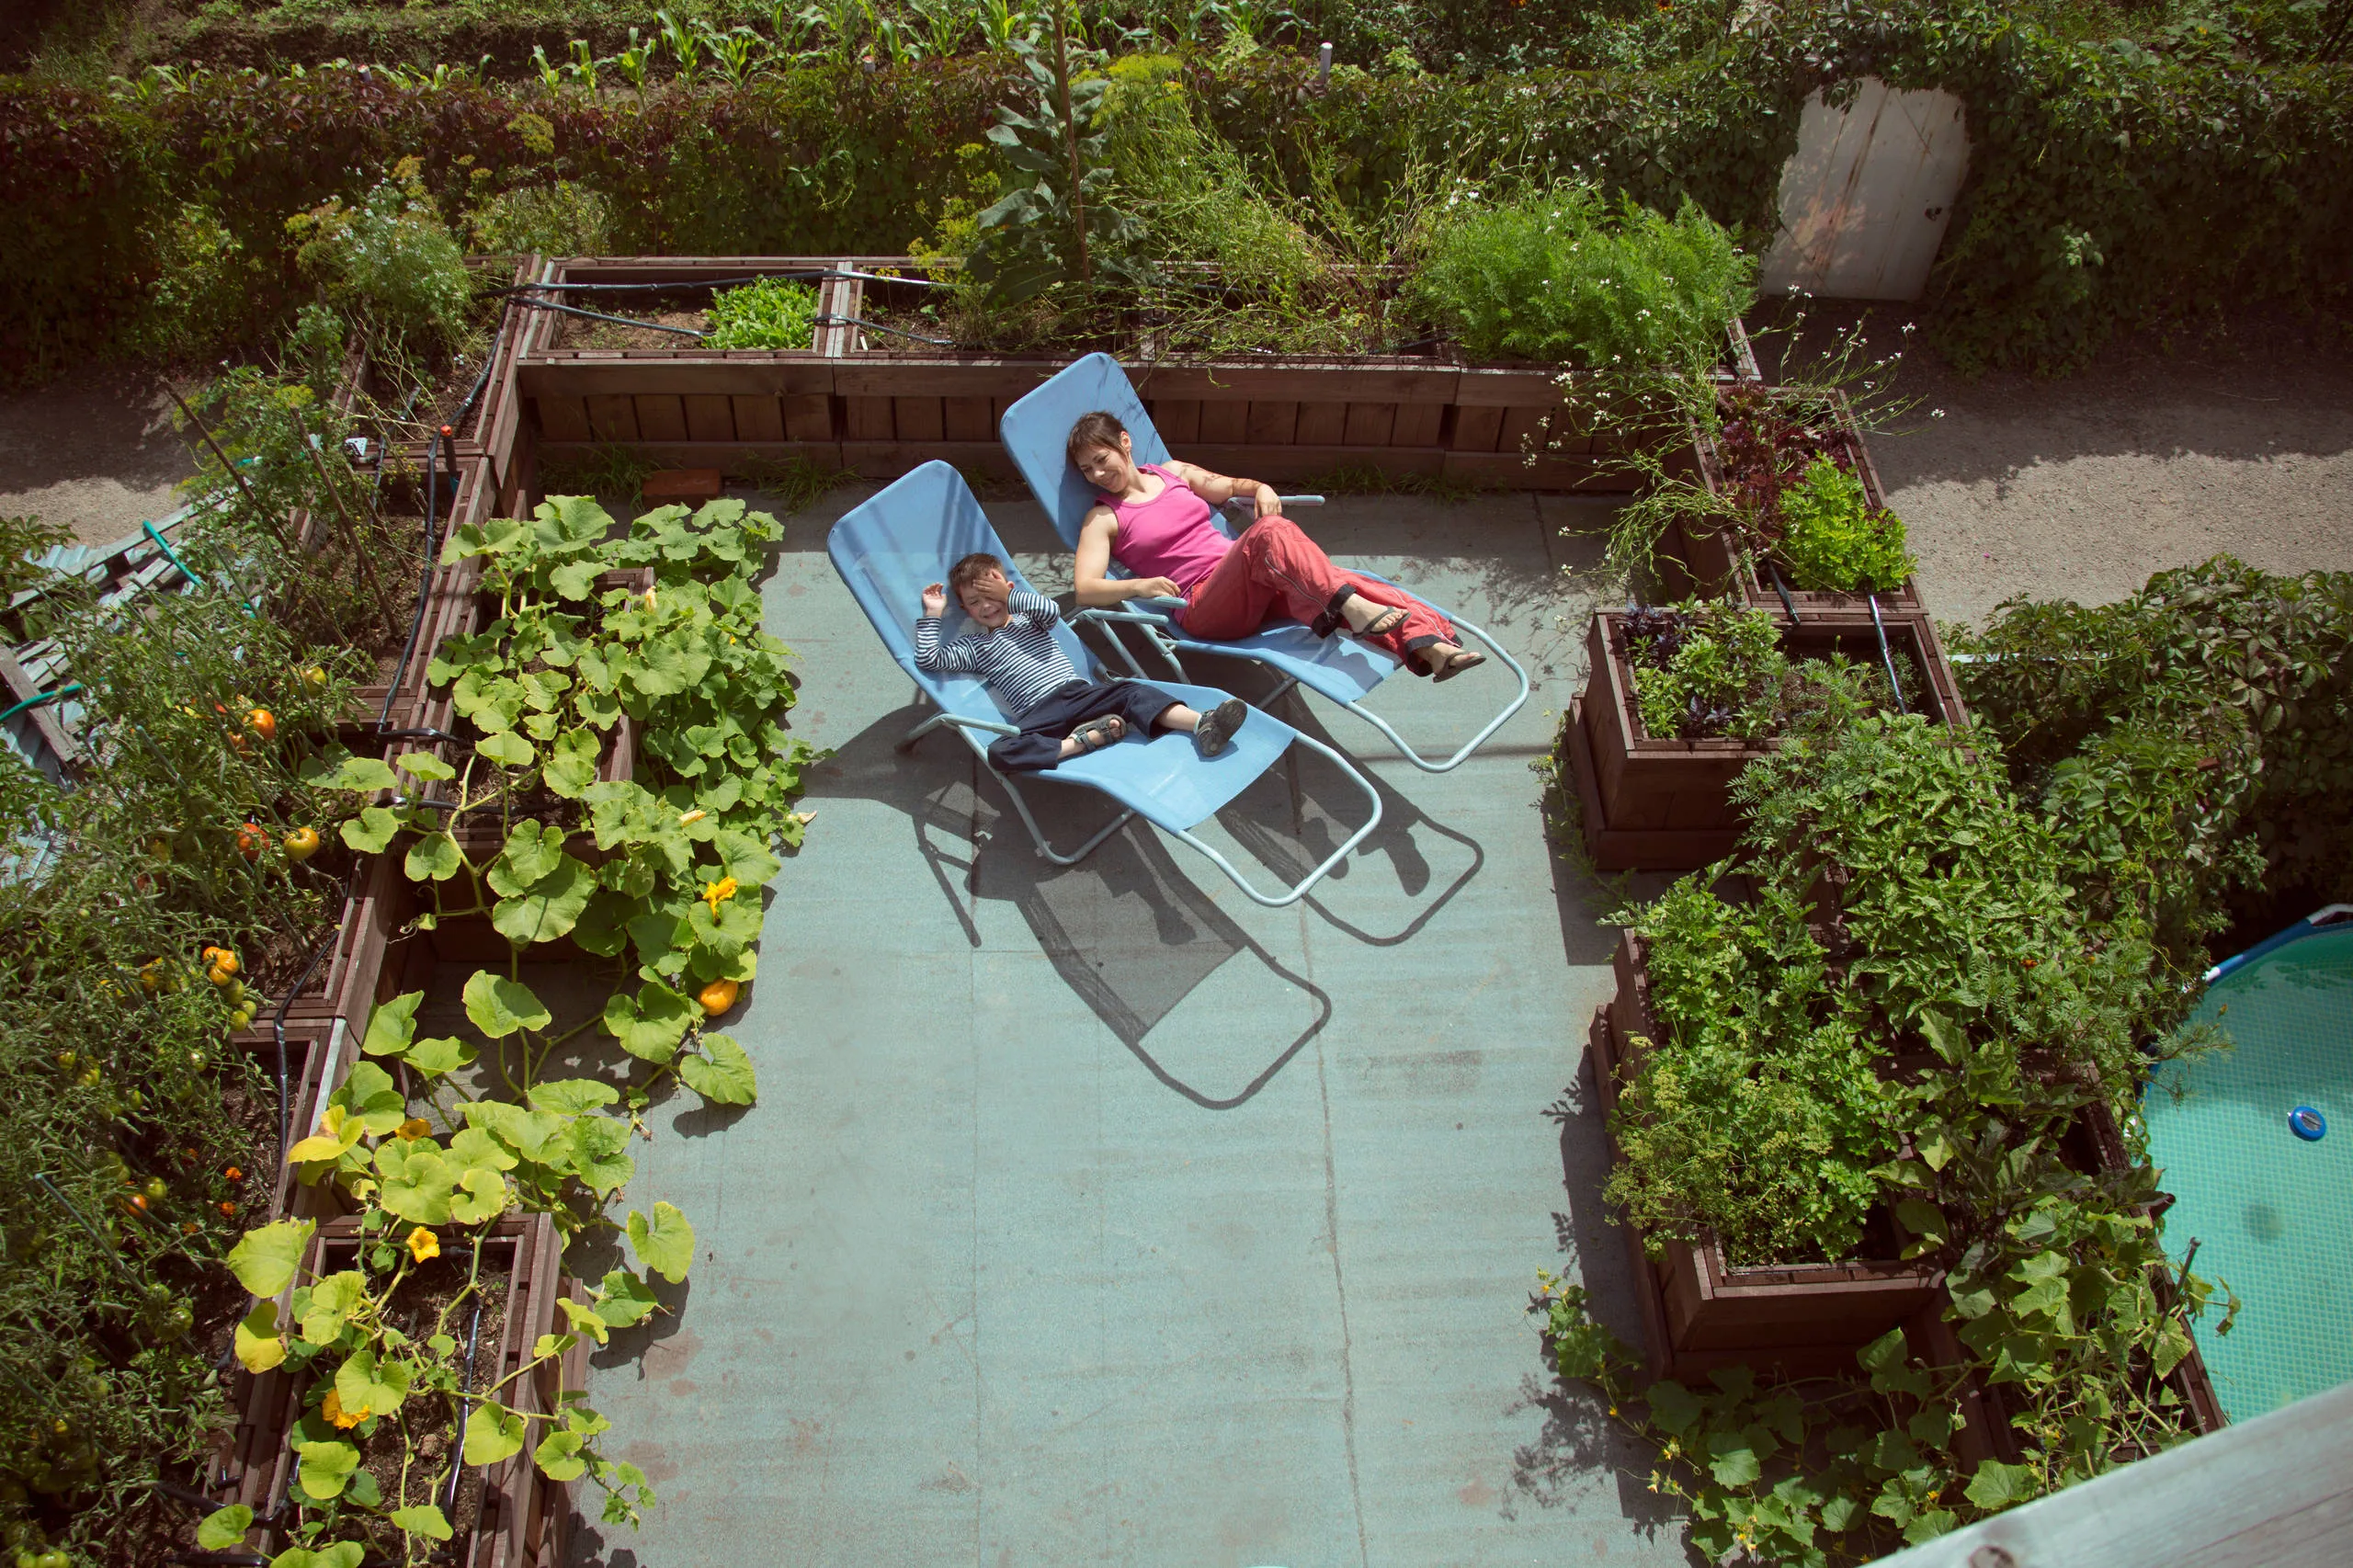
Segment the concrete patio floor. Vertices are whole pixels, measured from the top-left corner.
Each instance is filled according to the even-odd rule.
[[[768,627],[796,648],[805,682],[792,728],[836,755],[810,775],[810,838],[774,886],[757,981],[735,1034],[759,1063],[762,1100],[746,1113],[660,1107],[630,1196],[677,1202],[697,1224],[699,1257],[672,1314],[597,1355],[589,1394],[663,1495],[639,1532],[582,1523],[573,1559],[610,1568],[942,1562],[1325,1565],[1686,1562],[1678,1522],[1641,1484],[1649,1462],[1587,1399],[1558,1393],[1526,1308],[1540,1265],[1584,1278],[1622,1335],[1638,1334],[1622,1237],[1603,1217],[1604,1142],[1581,1052],[1587,1019],[1608,991],[1609,892],[1576,876],[1548,849],[1535,770],[1583,667],[1584,581],[1598,553],[1558,530],[1601,520],[1597,504],[1546,497],[1351,498],[1304,519],[1336,556],[1394,575],[1499,635],[1529,668],[1537,692],[1484,752],[1449,776],[1418,773],[1358,721],[1317,699],[1276,710],[1357,759],[1385,796],[1379,832],[1303,904],[1279,913],[1250,904],[1193,851],[1133,824],[1074,869],[1038,859],[1001,791],[952,736],[892,750],[921,711],[823,553],[826,528],[862,492],[842,492],[794,517],[766,594]],[[1264,887],[1318,859],[1360,819],[1361,797],[1315,758],[1270,774],[1203,832]],[[1440,687],[1396,678],[1372,699],[1415,740],[1467,736],[1508,694],[1495,666]],[[1050,591],[1068,588],[1068,559],[1027,502],[989,508],[1025,571]],[[1100,797],[1043,786],[1035,797],[1064,845],[1108,819]],[[1207,661],[1195,674],[1252,696],[1266,688],[1248,666]]]

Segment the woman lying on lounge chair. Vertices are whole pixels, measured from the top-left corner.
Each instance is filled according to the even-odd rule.
[[[1084,518],[1075,560],[1076,598],[1082,608],[1108,608],[1131,598],[1170,597],[1187,600],[1176,619],[1188,636],[1215,642],[1248,637],[1274,616],[1290,618],[1327,637],[1342,631],[1392,653],[1412,671],[1443,681],[1484,662],[1484,654],[1461,647],[1447,619],[1392,585],[1343,570],[1280,512],[1276,490],[1255,480],[1223,477],[1186,462],[1135,465],[1131,437],[1113,415],[1096,411],[1076,421],[1066,446],[1071,463],[1098,491],[1098,502]],[[1256,498],[1256,517],[1237,540],[1229,540],[1211,522],[1213,507],[1237,495]],[[1104,575],[1114,558],[1133,575],[1122,581]]]

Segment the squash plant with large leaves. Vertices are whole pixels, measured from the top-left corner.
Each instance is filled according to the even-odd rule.
[[[550,1214],[568,1238],[597,1229],[622,1232],[641,1268],[610,1268],[586,1301],[561,1301],[569,1326],[534,1346],[531,1366],[563,1355],[582,1335],[600,1344],[659,1309],[652,1275],[682,1281],[694,1252],[691,1221],[665,1201],[617,1221],[607,1213],[636,1171],[629,1145],[661,1080],[674,1075],[711,1105],[750,1105],[758,1093],[755,1063],[739,1042],[709,1028],[709,1008],[756,975],[761,889],[781,871],[778,847],[799,844],[806,819],[790,809],[811,751],[776,722],[792,699],[785,645],[761,630],[753,574],[777,523],[734,501],[654,510],[621,530],[592,498],[554,497],[528,520],[495,519],[455,530],[443,562],[480,558],[499,613],[480,633],[444,640],[431,665],[473,739],[375,758],[324,755],[309,769],[309,783],[360,801],[340,832],[358,853],[394,853],[427,903],[417,928],[483,917],[512,945],[507,971],[477,971],[462,989],[466,1019],[488,1048],[418,1032],[422,992],[392,998],[372,1013],[358,1062],[287,1157],[305,1183],[329,1182],[361,1213],[362,1267],[301,1281],[308,1222],[286,1222],[252,1232],[232,1260],[246,1288],[264,1298],[237,1334],[237,1354],[254,1371],[285,1364],[311,1376],[305,1415],[293,1435],[303,1507],[292,1532],[312,1562],[367,1548],[422,1562],[453,1529],[440,1505],[455,1467],[497,1463],[533,1443],[534,1462],[553,1481],[591,1477],[607,1490],[606,1518],[630,1522],[653,1495],[642,1473],[596,1450],[607,1423],[568,1393],[552,1413],[460,1388],[446,1305],[429,1335],[398,1326],[394,1296],[441,1249],[470,1248],[476,1261],[460,1301],[475,1290],[485,1229],[511,1207]],[[560,937],[611,961],[620,981],[600,1009],[565,1028],[519,976],[524,953]],[[626,1078],[547,1075],[560,1047],[589,1028],[610,1036],[631,1064]],[[362,1447],[389,1420],[403,1443],[402,1487],[391,1496],[362,1462]],[[643,778],[605,777],[622,722],[634,725]],[[233,1507],[207,1520],[209,1538],[233,1544],[252,1520]],[[456,1450],[419,1443],[463,1419]]]

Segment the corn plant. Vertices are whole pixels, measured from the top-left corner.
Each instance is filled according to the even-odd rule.
[[[660,39],[676,63],[678,80],[683,84],[691,85],[699,70],[704,38],[696,28],[679,20],[665,7],[656,12]]]
[[[710,51],[719,72],[733,86],[741,87],[749,80],[767,48],[766,40],[749,28],[740,25],[723,33],[714,28],[706,28],[701,37],[702,45]]]

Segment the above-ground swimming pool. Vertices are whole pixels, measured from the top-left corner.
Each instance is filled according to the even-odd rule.
[[[2242,1421],[2353,1379],[2353,921],[2332,908],[2219,967],[2193,1018],[2224,1028],[2234,1043],[2228,1052],[2165,1070],[2144,1097],[2150,1152],[2175,1204],[2165,1216],[2165,1250],[2177,1264],[2195,1242],[2197,1274],[2229,1283],[2245,1303],[2230,1335],[2217,1335],[2213,1311],[2194,1327],[2219,1400],[2232,1420]]]

